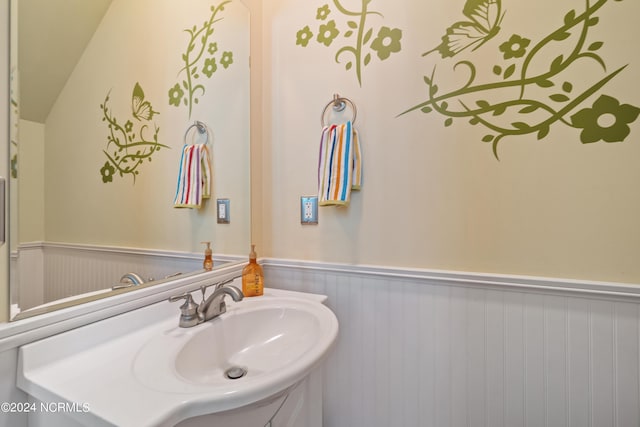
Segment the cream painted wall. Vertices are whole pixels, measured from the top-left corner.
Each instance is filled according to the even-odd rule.
[[[539,142],[534,136],[505,140],[499,146],[500,162],[493,157],[490,145],[479,141],[487,132],[461,121],[445,128],[443,116],[416,112],[397,117],[403,111],[428,98],[423,79],[441,59],[435,54],[423,58],[422,53],[438,44],[448,25],[465,18],[461,13],[464,1],[427,2],[412,0],[393,2],[372,1],[369,7],[385,16],[368,16],[371,25],[403,28],[402,51],[383,62],[374,61],[365,69],[361,88],[352,74],[334,60],[336,48],[328,49],[312,41],[307,48],[296,47],[296,32],[306,25],[314,26],[317,9],[327,3],[334,10],[330,19],[343,20],[331,2],[305,2],[293,0],[275,0],[263,3],[263,100],[262,183],[253,182],[262,196],[262,206],[253,210],[260,218],[261,256],[351,263],[640,283],[640,192],[637,187],[640,182],[640,127],[637,121],[631,125],[631,134],[625,142],[581,144],[578,130],[559,124],[552,127],[548,137]],[[299,197],[316,193],[317,148],[320,134],[319,114],[335,92],[352,99],[358,107],[357,126],[361,135],[364,154],[364,190],[353,195],[349,208],[321,208],[318,226],[301,226],[299,218]],[[635,80],[640,66],[640,53],[631,47],[640,34],[634,18],[640,13],[640,2],[609,2],[597,14],[601,21],[591,33],[592,41],[606,41],[600,53],[605,58],[609,72],[629,64],[603,91],[637,107],[640,103],[640,90]],[[477,67],[487,69],[501,61],[496,49],[511,33],[539,37],[563,22],[564,15],[572,8],[582,12],[585,3],[577,0],[561,4],[547,0],[534,6],[503,2],[505,12],[500,35],[470,55]],[[467,76],[451,72],[452,60],[438,66],[443,85],[460,87]],[[602,71],[585,59],[586,64],[571,75],[577,87]],[[590,107],[597,96],[590,97],[581,108]],[[351,1],[348,6],[357,10],[359,2]]]
[[[115,0],[111,6],[47,119],[45,132],[47,155],[45,198],[46,209],[45,228],[46,240],[56,242],[87,243],[195,252],[203,251],[201,241],[212,240],[214,252],[229,254],[246,254],[250,238],[249,178],[244,167],[249,157],[247,120],[236,120],[249,114],[249,86],[237,83],[249,80],[249,57],[240,54],[242,48],[248,53],[248,14],[241,4],[231,3],[224,9],[224,18],[214,27],[221,49],[236,51],[234,62],[229,70],[219,69],[212,79],[206,81],[206,94],[194,108],[191,119],[185,109],[168,105],[170,88],[185,77],[178,75],[188,39],[184,29],[202,23],[210,14],[210,1],[191,2],[189,8],[178,8],[169,0],[160,2],[145,0],[133,2]],[[146,98],[160,114],[152,118],[160,129],[159,143],[170,146],[155,153],[151,163],[145,162],[134,184],[132,176],[114,177],[113,183],[103,184],[100,171],[106,160],[102,151],[106,146],[108,131],[100,106],[110,93],[109,107],[117,118],[131,117],[131,95],[136,82],[140,83]],[[213,197],[201,210],[173,209],[179,163],[185,132],[194,120],[201,120],[211,129],[213,140]],[[215,198],[231,198],[231,224],[216,224]]]
[[[45,165],[44,156],[45,148],[44,143],[45,125],[36,122],[21,120],[19,133],[21,142],[19,151],[21,166],[18,170],[19,177],[16,185],[20,185],[18,204],[19,220],[17,225],[18,234],[23,242],[45,241],[45,195],[44,191],[45,181]]]

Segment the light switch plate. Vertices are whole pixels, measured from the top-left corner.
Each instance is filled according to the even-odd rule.
[[[230,224],[230,199],[217,199],[217,223],[224,224]]]
[[[301,196],[301,209],[300,213],[301,217],[301,224],[318,224],[318,196]]]

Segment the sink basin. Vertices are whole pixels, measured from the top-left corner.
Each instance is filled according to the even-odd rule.
[[[338,323],[334,313],[322,304],[295,298],[246,298],[237,304],[229,301],[226,313],[212,320],[191,328],[180,328],[173,326],[152,337],[142,345],[133,362],[133,372],[136,379],[150,389],[167,393],[208,395],[207,401],[217,400],[227,410],[266,398],[293,385],[311,372],[322,360],[334,342],[338,331]],[[227,375],[229,368],[234,368],[238,374]]]
[[[177,374],[187,381],[202,384],[216,384],[227,383],[237,375],[250,379],[256,376],[262,376],[282,370],[292,363],[317,349],[317,339],[322,333],[321,319],[311,311],[299,306],[293,307],[285,304],[278,306],[239,307],[230,313],[201,326],[187,341],[176,356],[175,367]],[[231,368],[239,368],[238,374],[224,374]]]

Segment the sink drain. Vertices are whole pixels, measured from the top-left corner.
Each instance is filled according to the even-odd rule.
[[[242,378],[247,372],[248,371],[244,368],[236,366],[234,366],[227,369],[224,374],[226,378],[234,380],[237,379]]]

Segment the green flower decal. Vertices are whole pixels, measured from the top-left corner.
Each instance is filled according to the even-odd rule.
[[[317,38],[318,42],[323,44],[328,47],[338,35],[340,31],[336,28],[336,24],[334,20],[332,20],[327,23],[320,26],[319,31]]]
[[[184,92],[178,83],[176,83],[173,88],[172,87],[169,91],[170,105],[179,106],[181,100],[184,95]]]
[[[106,123],[108,128],[107,144],[103,152],[107,159],[100,171],[103,183],[113,182],[113,178],[117,173],[121,178],[125,175],[131,175],[135,185],[135,178],[140,173],[139,168],[145,160],[150,162],[154,153],[163,148],[170,148],[165,145],[158,143],[159,128],[155,124],[150,122],[154,115],[160,114],[153,110],[151,103],[147,100],[140,85],[136,83],[133,91],[131,105],[131,114],[135,121],[127,120],[124,125],[117,119],[109,107],[110,95],[106,95],[104,103],[99,105],[103,115],[102,121]],[[149,138],[150,125],[154,130]]]
[[[188,108],[189,117],[191,117],[193,105],[199,103],[199,96],[203,96],[206,91],[205,86],[199,82],[202,74],[210,79],[218,70],[217,63],[221,63],[225,70],[233,63],[232,52],[224,52],[221,59],[215,56],[219,50],[218,42],[212,40],[214,32],[214,24],[223,19],[218,15],[224,11],[224,6],[232,1],[228,0],[217,6],[211,6],[211,14],[208,20],[200,27],[194,26],[184,31],[190,36],[187,46],[181,58],[184,64],[179,73],[185,77],[181,82],[175,84],[169,91],[169,105],[177,107],[184,105]]]
[[[594,103],[592,107],[583,109],[571,116],[572,123],[574,127],[583,129],[579,137],[583,143],[593,143],[601,140],[607,142],[621,142],[629,135],[630,129],[629,124],[635,121],[640,113],[640,109],[636,107],[626,104],[621,105],[617,99],[606,95],[601,95]]]
[[[102,174],[102,179],[103,183],[113,182],[113,176],[115,173],[115,169],[109,161],[108,160],[100,170],[101,176]]]
[[[209,79],[217,69],[216,58],[214,57],[210,57],[212,58],[207,58],[204,63],[203,71],[202,71]]]
[[[498,43],[498,49],[505,62],[493,65],[489,73],[479,73],[473,62],[465,59],[456,60],[452,71],[462,72],[459,68],[465,69],[469,79],[460,87],[446,92],[440,92],[435,64],[430,75],[423,76],[429,98],[405,111],[400,115],[418,110],[426,114],[436,113],[444,117],[444,127],[452,126],[457,119],[485,129],[480,141],[491,144],[494,156],[498,158],[498,145],[503,140],[532,135],[541,140],[547,137],[553,125],[564,125],[581,130],[580,139],[583,143],[624,141],[630,134],[630,124],[638,118],[640,111],[638,107],[621,103],[616,97],[601,94],[603,87],[625,69],[625,64],[610,72],[600,51],[605,42],[594,41],[590,31],[601,22],[596,14],[610,0],[598,0],[594,2],[587,1],[584,11],[571,10],[565,14],[562,24],[536,42],[519,34],[514,34]],[[502,11],[501,1],[466,0],[463,12],[468,19],[479,16],[492,17],[492,28],[484,32],[469,21],[460,21],[452,25],[438,47],[424,53],[423,57],[437,50],[445,62],[452,56],[464,53],[467,48],[478,49],[491,39],[498,36],[501,22],[506,13]],[[579,72],[587,61],[592,61],[602,69],[602,75],[589,81]],[[475,40],[459,37],[461,28],[474,29],[482,36]],[[581,107],[588,99],[600,95],[590,108]]]
[[[305,27],[297,32],[297,37],[296,44],[302,46],[302,47],[306,47],[311,39],[313,38],[313,34],[310,29],[309,26],[305,26]]]
[[[519,58],[525,55],[526,49],[529,45],[531,41],[518,35],[514,34],[509,40],[503,43],[499,47],[500,51],[504,53],[504,59]]]
[[[401,52],[401,45],[400,41],[402,34],[401,30],[397,29],[391,29],[385,26],[380,29],[377,38],[371,43],[371,48],[376,51],[380,60],[386,60],[393,53]]]
[[[330,5],[326,4],[321,7],[317,9],[317,13],[316,18],[318,20],[324,20],[329,16],[330,12],[329,6]]]
[[[369,5],[374,0],[361,0],[361,8],[357,10],[346,9],[339,0],[333,0],[333,6],[343,16],[344,20],[334,19],[326,21],[333,11],[328,3],[316,9],[316,19],[319,23],[315,36],[316,42],[325,47],[329,47],[339,40],[344,39],[351,43],[339,48],[335,55],[335,63],[340,63],[345,54],[350,55],[344,66],[347,71],[354,70],[360,87],[362,83],[362,69],[370,64],[372,57],[372,52],[376,54],[379,60],[383,61],[388,59],[393,54],[401,51],[402,30],[398,28],[391,28],[385,25],[377,30],[377,37],[373,37],[375,29],[367,24],[367,18],[374,16],[383,17],[380,13],[369,10]],[[296,32],[296,46],[307,47],[309,43],[314,37],[314,33],[308,25]]]
[[[233,62],[233,53],[228,51],[224,52],[220,60],[220,62],[225,69],[229,67]]]

